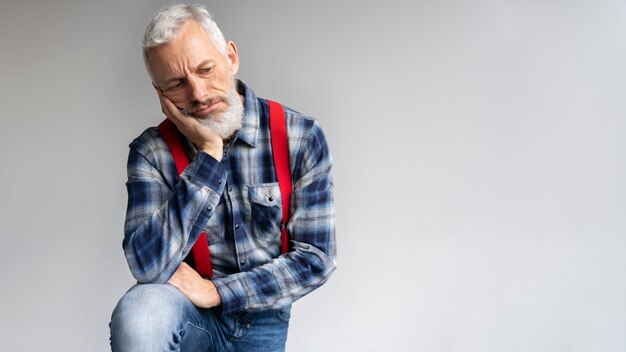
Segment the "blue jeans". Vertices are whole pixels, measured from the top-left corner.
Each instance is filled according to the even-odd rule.
[[[113,312],[110,324],[111,342],[112,351],[232,351],[284,351],[287,334],[291,305],[276,310],[270,310],[254,313],[220,314],[212,309],[197,308],[179,291],[173,285],[147,284],[139,284],[132,287],[120,300]]]

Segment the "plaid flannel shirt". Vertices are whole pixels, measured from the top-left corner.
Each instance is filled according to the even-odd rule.
[[[220,162],[203,152],[198,152],[188,140],[182,145],[192,161],[179,177],[168,147],[156,127],[149,128],[130,144],[128,163],[128,204],[124,232],[123,248],[132,274],[139,283],[166,283],[189,253],[201,231],[205,229],[209,243],[214,273],[213,281],[221,297],[223,313],[275,309],[291,303],[323,284],[335,268],[335,217],[332,191],[331,158],[324,135],[316,121],[285,107],[293,188],[290,219],[287,225],[291,250],[282,256],[280,247],[281,197],[272,158],[267,101],[257,98],[252,90],[239,81],[238,90],[245,97],[243,125],[225,151]]]

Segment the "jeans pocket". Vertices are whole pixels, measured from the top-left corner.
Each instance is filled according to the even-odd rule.
[[[256,237],[265,240],[274,240],[280,235],[280,224],[282,220],[282,200],[280,190],[278,183],[267,183],[248,187],[248,194],[250,202],[250,221],[252,225],[253,231]]]

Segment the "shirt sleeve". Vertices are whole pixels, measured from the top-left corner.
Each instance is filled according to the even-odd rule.
[[[225,170],[218,161],[206,153],[200,152],[180,176],[180,180],[175,182],[176,175],[174,163],[169,153],[159,152],[159,148],[168,148],[160,136],[149,139],[140,137],[131,143],[127,167],[128,177],[127,185],[128,202],[124,232],[123,248],[131,273],[139,283],[166,283],[190,251],[219,201],[225,185]],[[165,176],[170,174],[170,180]]]
[[[280,308],[302,297],[325,283],[336,268],[335,217],[333,194],[333,181],[331,171],[332,161],[325,138],[318,124],[314,122],[302,145],[296,159],[296,168],[293,173],[294,183],[291,201],[291,216],[287,226],[290,238],[291,251],[249,271],[237,273],[213,280],[222,300],[222,313],[229,313],[240,311],[255,311]]]

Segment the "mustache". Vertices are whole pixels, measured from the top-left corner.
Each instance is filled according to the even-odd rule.
[[[227,98],[225,97],[217,97],[215,98],[208,98],[204,100],[200,101],[193,101],[191,105],[188,109],[182,109],[182,111],[185,115],[189,116],[193,116],[193,112],[197,111],[203,107],[207,107],[212,105],[218,102],[227,102]]]

